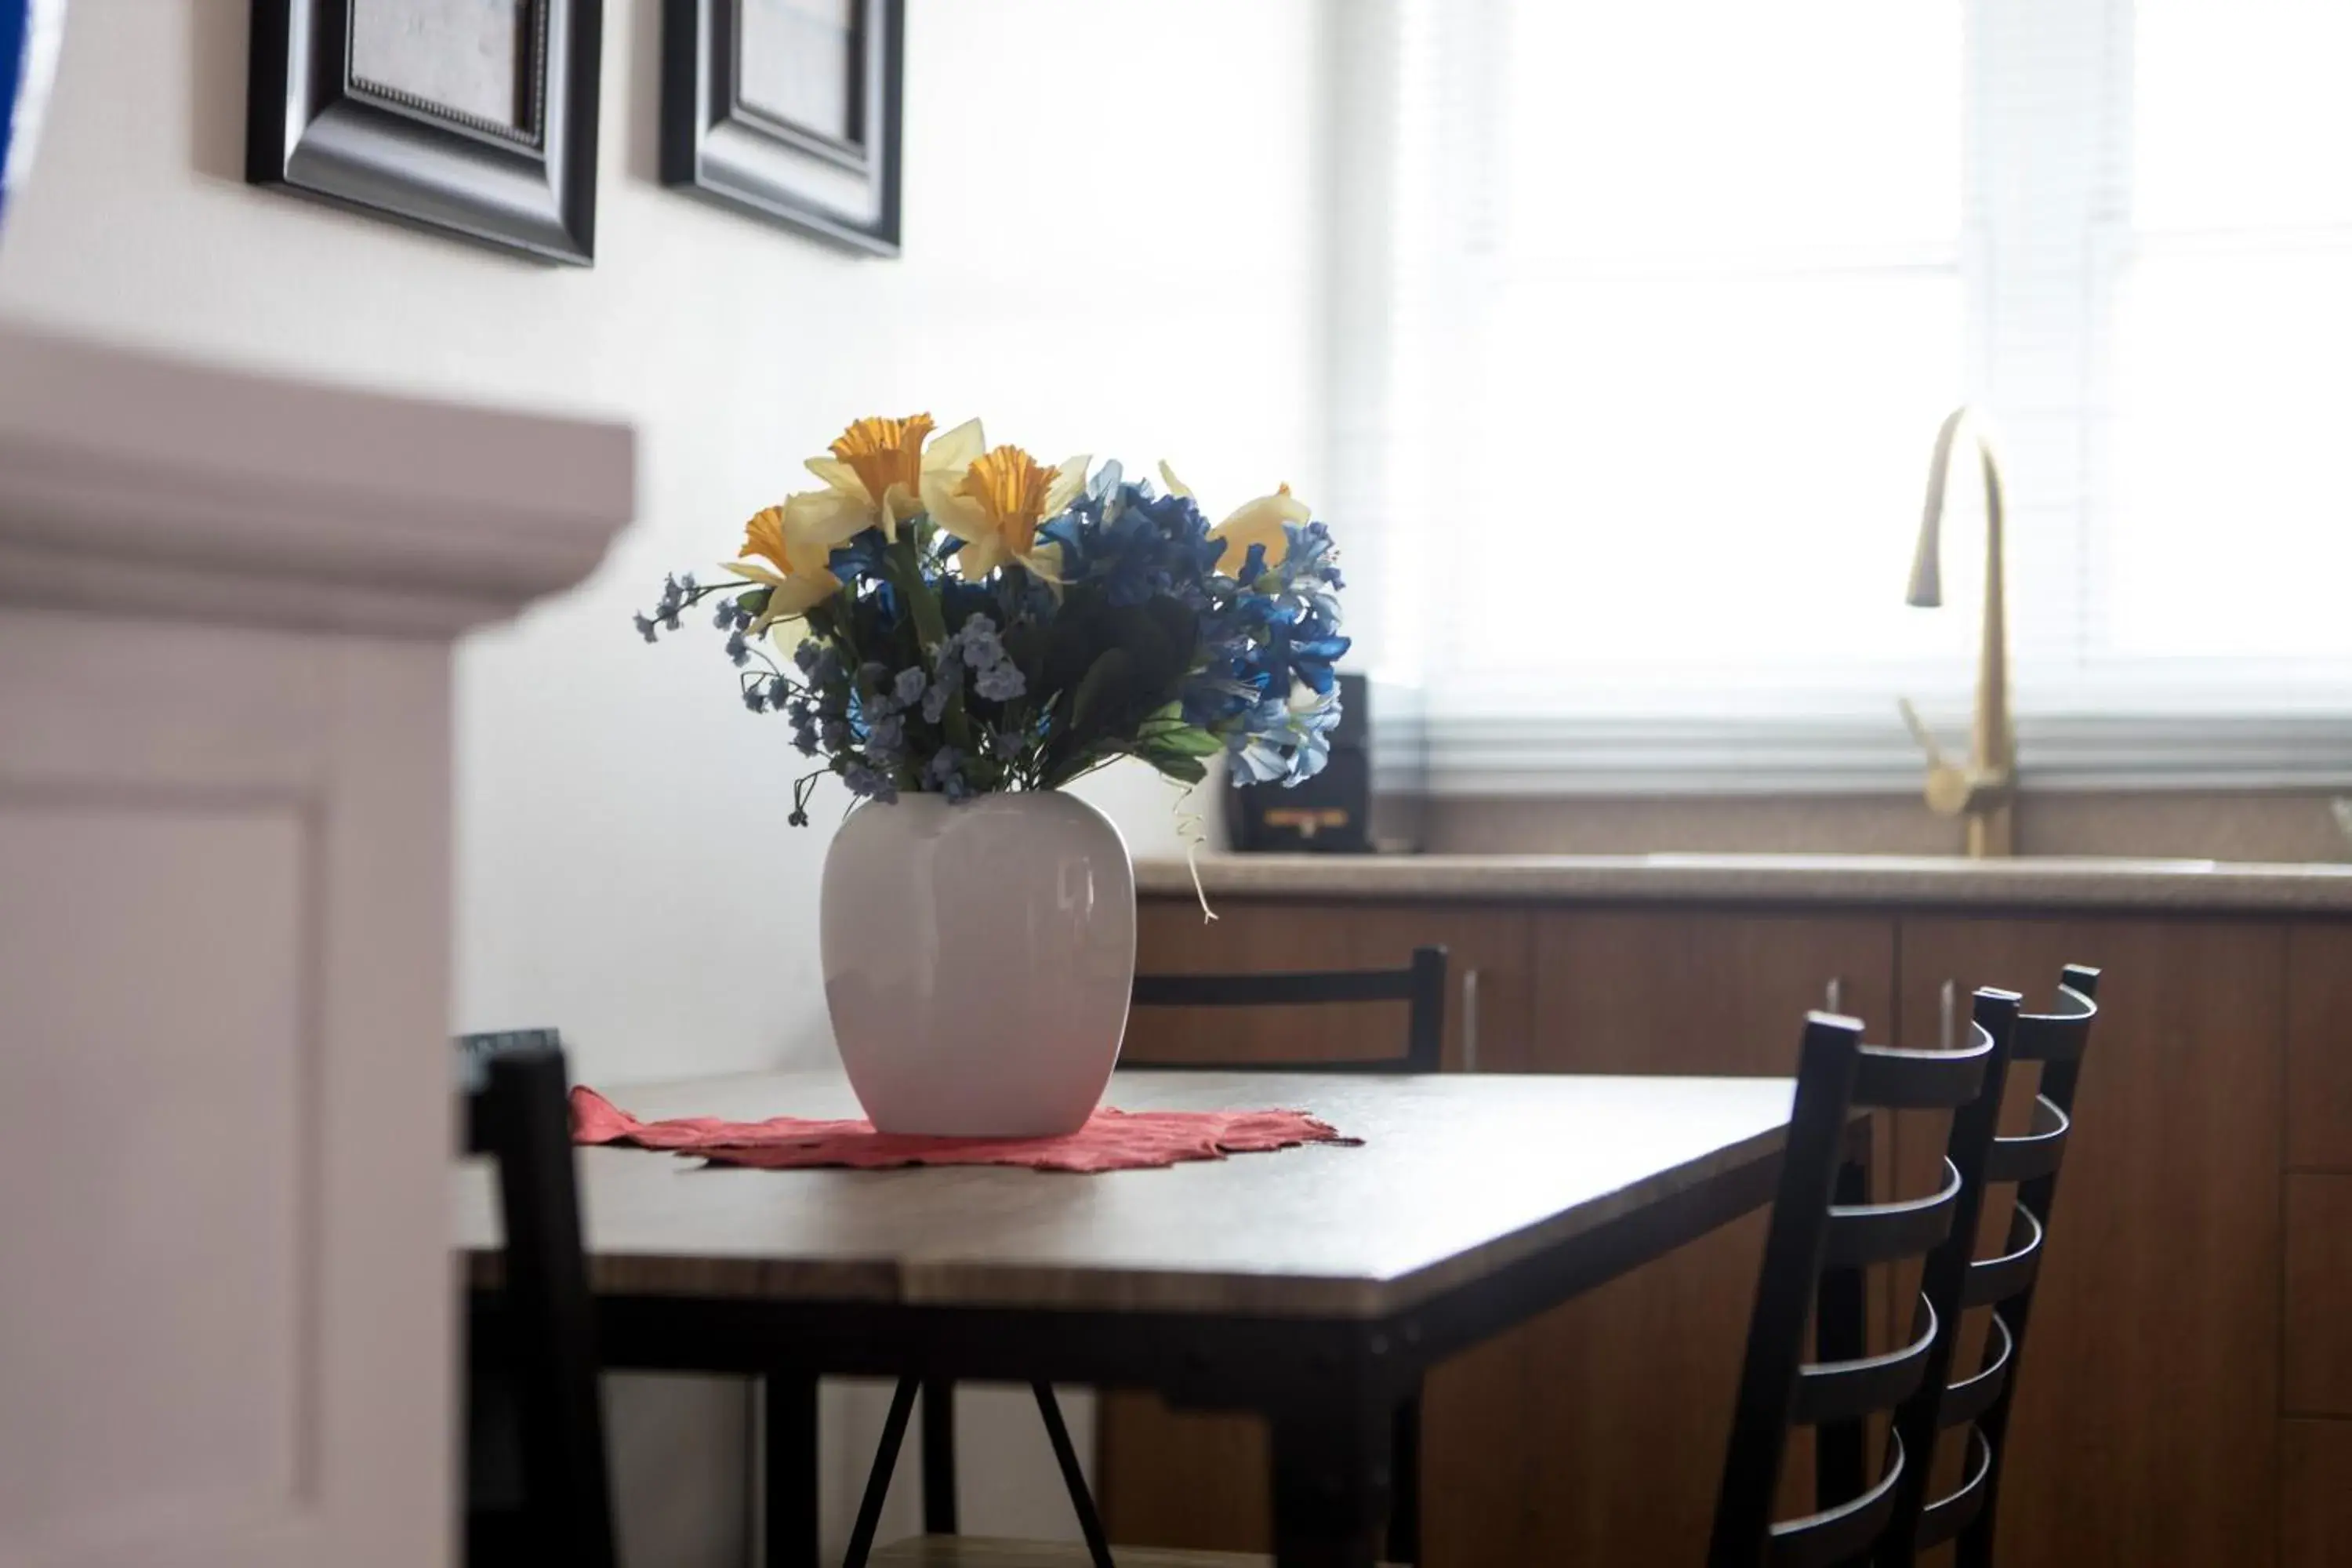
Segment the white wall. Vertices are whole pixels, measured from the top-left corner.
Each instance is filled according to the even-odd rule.
[[[1170,456],[1213,507],[1284,480],[1319,495],[1322,16],[1317,0],[909,0],[904,259],[855,259],[656,184],[657,0],[607,0],[596,267],[557,270],[246,186],[241,180],[247,8],[242,0],[76,0],[40,158],[0,234],[0,315],[303,374],[465,398],[626,416],[642,432],[642,520],[585,588],[466,648],[461,659],[458,1025],[560,1025],[585,1077],[604,1083],[765,1066],[824,1051],[812,920],[825,831],[785,827],[792,755],[782,725],[744,713],[717,648],[699,637],[648,649],[626,626],[666,567],[705,567],[731,554],[742,517],[802,483],[797,465],[856,415],[929,409],[947,424],[972,413],[1053,460],[1082,449],[1142,465]],[[639,1562],[729,1562],[740,1542],[709,1521],[740,1504],[732,1465],[679,1434],[740,1418],[732,1397],[677,1386],[632,1391],[626,1499]],[[1031,1485],[1044,1443],[1011,1474],[973,1476],[971,1527],[1059,1523],[1052,1493]],[[1174,844],[1169,791],[1146,778],[1107,780],[1103,795],[1138,847]],[[968,1445],[975,1472],[1004,1455]]]

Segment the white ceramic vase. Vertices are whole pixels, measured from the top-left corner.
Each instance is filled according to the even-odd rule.
[[[824,868],[820,941],[827,1004],[841,1058],[858,1099],[878,1131],[943,1136],[1015,1137],[1074,1132],[1097,1106],[1118,1057],[1133,982],[1136,909],[1131,861],[1115,826],[1070,795],[1044,792],[991,795],[952,805],[938,795],[913,795],[854,809],[830,847]]]

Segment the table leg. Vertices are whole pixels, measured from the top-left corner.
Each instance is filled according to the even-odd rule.
[[[803,1375],[773,1373],[762,1379],[763,1420],[762,1510],[765,1568],[816,1568],[819,1562],[817,1379]]]
[[[1344,1407],[1276,1414],[1272,1424],[1276,1568],[1372,1568],[1378,1563],[1388,1504],[1391,1421],[1389,1411]]]

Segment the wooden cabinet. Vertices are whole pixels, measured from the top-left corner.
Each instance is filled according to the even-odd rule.
[[[2289,935],[2289,1013],[2287,1046],[2286,1163],[2290,1169],[2352,1172],[2352,927],[2315,925],[2295,928]]]
[[[1902,923],[1900,1044],[1930,1047],[1940,1037],[1943,986],[2003,985],[2046,1005],[2062,963],[2093,963],[2107,972],[2018,1384],[2001,1507],[2000,1554],[2003,1568],[2069,1568],[2086,1563],[2258,1567],[2274,1562],[2279,1405],[2282,1075],[2285,933],[2276,926],[2188,921],[1909,918]],[[1896,1165],[1914,1171],[1926,1158],[1906,1122],[1897,1128]]]
[[[1139,908],[1139,965],[1146,973],[1399,967],[1418,944],[1449,948],[1449,987],[1444,1059],[1449,1069],[1523,1070],[1528,1067],[1530,913],[1517,909],[1218,900],[1218,921],[1204,922],[1197,902],[1150,899]],[[1256,1552],[1269,1549],[1268,1451],[1263,1424],[1252,1417],[1171,1411],[1150,1394],[1106,1394],[1098,1412],[1098,1495],[1108,1527],[1117,1542]],[[1439,1368],[1424,1392],[1424,1556],[1431,1566],[1522,1563],[1523,1484],[1514,1467],[1527,1450],[1524,1343],[1511,1337],[1479,1348]],[[1295,1059],[1366,1055],[1391,1038],[1402,1054],[1406,1023],[1398,1004],[1216,1012],[1145,1010],[1133,1016],[1121,1061]]]
[[[1454,952],[1448,1063],[1541,1072],[1790,1074],[1805,1011],[1831,1005],[1865,1019],[1874,1040],[1932,1048],[1965,1022],[1973,987],[2000,984],[2046,1005],[2064,963],[2098,964],[2105,979],[2016,1404],[2001,1520],[2002,1568],[2129,1563],[2133,1568],[2352,1568],[2352,923],[2198,917],[1727,908],[1277,900],[1228,896],[1209,928],[1190,900],[1149,900],[1141,938],[1147,969],[1283,968],[1396,963],[1416,942],[1445,942]],[[1638,1568],[1701,1560],[1761,1243],[1761,1215],[1728,1226],[1450,1366],[1431,1384],[1424,1482],[1429,1568],[1588,1562]],[[1113,1401],[1105,1416],[1103,1489],[1119,1540],[1244,1547],[1265,1542],[1265,1455],[1257,1432]],[[1357,1050],[1370,1019],[1237,1017],[1217,1049],[1273,1057]],[[1929,1190],[1947,1129],[1941,1117],[1883,1119],[1874,1146],[1874,1186],[1884,1195]],[[1202,1048],[1176,1020],[1138,1019],[1131,1056],[1139,1059]],[[1898,1280],[1874,1297],[1874,1331],[1883,1342],[1908,1325],[1907,1293]],[[2034,1070],[2019,1069],[2005,1109],[2012,1131],[2029,1111]],[[1801,1445],[1783,1479],[1791,1506],[1811,1478]],[[1994,1193],[1983,1249],[1997,1244],[2010,1194]],[[1964,1322],[1960,1355],[1982,1340],[1982,1312]],[[1473,970],[1476,1020],[1469,1026],[1460,986]]]
[[[2352,1568],[2352,1421],[2291,1419],[2282,1424],[2281,1568]]]
[[[2284,1408],[2291,1414],[2352,1417],[2352,1175],[2294,1173],[2285,1179]]]

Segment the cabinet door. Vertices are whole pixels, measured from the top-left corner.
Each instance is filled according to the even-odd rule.
[[[2286,1131],[2288,1165],[2294,1170],[2352,1172],[2352,926],[2330,923],[2298,926],[2290,932]]]
[[[1400,967],[1416,945],[1443,944],[1450,951],[1444,1062],[1450,1069],[1524,1070],[1528,1059],[1530,915],[1521,910],[1459,907],[1275,902],[1216,900],[1218,921],[1206,924],[1193,900],[1147,900],[1139,909],[1139,970],[1147,973]],[[1255,1417],[1171,1412],[1154,1395],[1107,1392],[1099,1406],[1098,1495],[1110,1535],[1118,1543],[1261,1552],[1270,1549],[1269,1452],[1263,1424]],[[1524,1452],[1524,1343],[1507,1336],[1445,1363],[1428,1379],[1423,1396],[1423,1560],[1429,1568],[1521,1568],[1525,1495],[1517,1458]],[[1337,1058],[1404,1047],[1404,1008],[1392,1004],[1309,1008],[1144,1010],[1132,1016],[1121,1062]]]
[[[2102,965],[2101,1017],[2093,1036],[2015,1396],[1998,1548],[2002,1568],[2065,1568],[2084,1563],[2129,1563],[2137,1568],[2266,1568],[2277,1559],[2284,932],[2279,928],[2210,921],[1906,919],[1901,939],[1901,1044],[1929,1047],[1940,1039],[1945,983],[1962,998],[1980,984],[2021,991],[2032,1007],[2048,1004],[2062,963]],[[1896,1130],[1898,1164],[1912,1170],[1933,1161],[1905,1123]],[[2012,1086],[2011,1110],[2030,1087],[2030,1072]]]
[[[1638,1564],[1703,1562],[1761,1254],[1765,1217],[1759,1211],[1549,1313],[1529,1331],[1531,1562]],[[1793,1075],[1805,1012],[1826,1005],[1833,981],[1841,1008],[1882,1026],[1892,1007],[1894,924],[1886,918],[1791,918],[1765,913],[1555,912],[1541,918],[1535,939],[1535,1066],[1554,1072]],[[1791,1453],[1783,1512],[1805,1511],[1801,1488],[1811,1487],[1809,1452]]]

